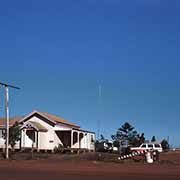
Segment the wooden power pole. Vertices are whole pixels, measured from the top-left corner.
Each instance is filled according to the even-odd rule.
[[[5,110],[6,126],[6,142],[5,147],[6,159],[9,159],[9,87],[12,88],[16,89],[20,89],[20,88],[10,85],[3,83],[0,82],[0,85],[4,87],[5,89]]]

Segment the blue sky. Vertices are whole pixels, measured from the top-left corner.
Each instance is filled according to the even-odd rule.
[[[170,137],[170,143],[176,146],[180,146],[180,131],[180,95],[180,50],[180,14],[179,10],[180,4],[178,0],[103,0],[95,0],[61,1],[57,0],[49,1],[45,0],[7,1],[1,2],[0,9],[0,81],[20,86],[21,90],[10,90],[10,108],[11,116],[24,115],[35,109],[58,115],[82,126],[82,128],[97,131],[97,125],[100,120],[100,132],[109,138],[126,120],[136,127],[137,131],[145,133],[146,137],[150,139],[154,135],[159,139]],[[3,116],[3,89],[0,88],[0,116]],[[98,97],[98,84],[102,85],[102,95],[100,101]]]

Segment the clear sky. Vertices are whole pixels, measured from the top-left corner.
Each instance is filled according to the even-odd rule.
[[[45,0],[11,1],[7,0],[0,3],[0,81],[10,83],[21,87],[20,91],[10,89],[10,108],[11,116],[24,115],[35,109],[58,115],[82,126],[82,128],[97,132],[97,124],[100,119],[100,132],[109,138],[126,120],[135,126],[138,132],[144,132],[146,137],[150,139],[154,135],[159,139],[170,137],[170,143],[176,146],[180,146],[180,52],[180,0],[174,0],[68,0],[64,1],[56,0]],[[0,88],[0,116],[3,116],[3,89]],[[102,95],[100,101],[98,97],[98,84],[102,85]]]

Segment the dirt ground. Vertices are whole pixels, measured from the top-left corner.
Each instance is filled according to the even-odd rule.
[[[165,153],[160,156],[162,162],[153,164],[139,163],[118,163],[106,162],[91,160],[78,160],[75,158],[62,159],[54,156],[53,158],[34,160],[0,160],[0,179],[10,180],[15,179],[22,180],[33,180],[38,179],[49,180],[53,178],[65,180],[79,180],[83,179],[90,180],[109,180],[110,178],[128,180],[132,179],[147,180],[180,180],[180,153],[170,152],[172,153]]]

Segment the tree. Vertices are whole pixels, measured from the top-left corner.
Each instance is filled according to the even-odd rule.
[[[105,141],[105,139],[103,135],[101,133],[100,137],[100,141]]]
[[[163,150],[167,150],[171,147],[170,146],[167,140],[165,139],[163,139],[161,143],[161,145]]]
[[[14,147],[17,141],[19,141],[21,137],[21,133],[20,128],[18,122],[16,122],[13,126],[9,128],[9,143],[11,146],[13,151],[14,151]],[[6,138],[6,134],[4,134],[3,137]]]
[[[132,135],[128,140],[129,140],[129,145],[134,146],[140,146],[143,142],[144,144],[145,140],[144,133],[138,134],[136,130]]]
[[[140,145],[145,142],[145,138],[144,133],[141,133],[141,135],[138,134],[138,141],[139,145]]]
[[[117,130],[116,134],[111,136],[111,138],[117,143],[118,141],[120,145],[121,144],[125,142],[128,142],[129,145],[134,146],[138,146],[145,141],[144,133],[140,134],[136,133],[138,132],[133,129],[135,129],[132,125],[127,122],[126,122]]]
[[[151,140],[151,142],[155,142],[156,140],[155,136],[153,136]]]
[[[111,136],[113,140],[118,141],[124,140],[128,138],[132,132],[134,128],[135,127],[133,127],[127,122],[125,123],[117,130],[116,134]]]

